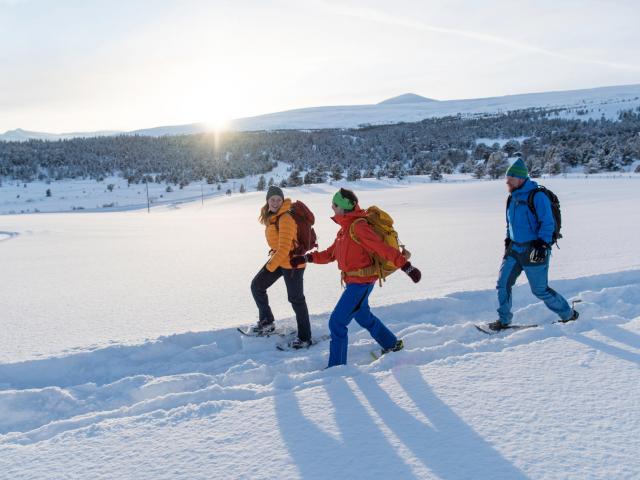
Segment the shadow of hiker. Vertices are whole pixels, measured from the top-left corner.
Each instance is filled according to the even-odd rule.
[[[611,323],[607,323],[606,325],[595,324],[594,327],[599,333],[610,338],[615,341],[625,344],[636,349],[640,349],[640,335]]]
[[[640,365],[640,354],[635,353],[616,346],[610,345],[604,342],[586,336],[581,334],[571,334],[566,337],[572,340],[574,340],[594,349],[600,350],[605,353],[636,364]],[[629,344],[637,349],[640,345],[636,344]],[[610,336],[609,338],[620,341],[616,338]],[[603,330],[601,333],[606,334]],[[600,329],[598,329],[599,333]]]
[[[337,378],[323,387],[328,395],[333,405],[333,412],[340,436],[340,440],[325,432],[303,414],[294,393],[286,393],[274,396],[275,410],[282,438],[286,445],[293,461],[304,479],[327,478],[369,479],[376,476],[407,479],[416,477],[372,419],[343,378]],[[331,415],[331,410],[328,405],[324,415]],[[307,389],[302,393],[309,396],[313,390]]]
[[[404,367],[393,372],[396,379],[408,395],[431,423],[429,426],[398,406],[371,376],[357,376],[354,380],[373,407],[385,423],[393,432],[430,471],[440,478],[455,479],[526,479],[526,475],[503,456],[450,409],[443,401],[438,398],[423,378],[418,367]]]

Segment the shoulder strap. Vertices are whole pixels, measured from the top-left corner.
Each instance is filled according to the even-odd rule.
[[[275,226],[277,231],[279,231],[279,222],[281,217],[286,214],[289,214],[294,220],[295,222],[295,217],[293,213],[293,209],[289,209],[276,217],[276,221],[274,223]]]
[[[537,188],[529,192],[527,203],[530,210],[534,215],[539,224],[540,221],[537,212],[535,208],[534,199],[534,197],[536,193],[544,191],[544,187],[538,186]]]
[[[367,222],[365,218],[357,218],[357,219],[353,221],[349,228],[349,234],[353,241],[360,245],[361,244],[359,240],[357,238],[355,234],[355,227],[356,223],[363,221]]]

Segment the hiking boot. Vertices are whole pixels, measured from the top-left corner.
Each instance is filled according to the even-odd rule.
[[[262,336],[269,335],[275,331],[275,324],[273,321],[267,322],[260,320],[255,326],[251,328],[251,332],[255,335]]]
[[[566,323],[568,322],[577,320],[579,316],[579,312],[577,310],[573,309],[572,312],[572,314],[570,318],[563,320],[559,320],[560,323]]]
[[[493,331],[499,331],[509,327],[508,326],[504,324],[499,320],[492,322],[487,325],[488,328]]]
[[[381,353],[384,355],[385,354],[391,352],[396,352],[401,350],[404,348],[404,344],[402,339],[399,339],[392,348],[383,349]]]
[[[311,345],[311,341],[304,341],[297,337],[295,339],[291,341],[290,346],[293,349],[300,349],[307,348]]]

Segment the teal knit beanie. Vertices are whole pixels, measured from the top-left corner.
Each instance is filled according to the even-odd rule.
[[[524,179],[528,178],[529,174],[528,175],[528,170],[524,162],[521,158],[517,158],[506,171],[506,176],[520,178]]]

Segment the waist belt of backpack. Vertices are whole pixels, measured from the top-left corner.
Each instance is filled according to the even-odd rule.
[[[529,246],[532,242],[533,241],[521,242],[516,242],[512,240],[511,243],[516,245],[519,246]]]
[[[382,262],[378,266],[375,263],[367,267],[352,271],[346,272],[342,272],[342,277],[341,279],[344,283],[346,276],[361,277],[370,277],[374,276],[378,278],[378,282],[381,287],[383,279],[382,270]]]

